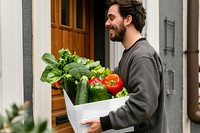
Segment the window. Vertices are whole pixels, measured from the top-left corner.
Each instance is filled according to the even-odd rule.
[[[84,22],[83,18],[85,17],[83,17],[84,13],[84,10],[83,7],[84,9],[83,2],[84,4],[83,0],[76,0],[76,28],[79,29],[83,29]]]
[[[61,10],[61,24],[63,25],[70,26],[70,0],[62,0],[61,7],[62,5]]]
[[[86,3],[85,5],[85,0],[60,0],[59,9],[59,17],[60,15],[59,23],[61,28],[74,30],[79,31],[85,31],[85,9]]]

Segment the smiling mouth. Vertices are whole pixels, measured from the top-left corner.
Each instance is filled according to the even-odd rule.
[[[113,33],[114,31],[114,29],[110,29],[110,33]]]
[[[109,29],[110,33],[113,33],[115,31],[114,27],[110,27]]]

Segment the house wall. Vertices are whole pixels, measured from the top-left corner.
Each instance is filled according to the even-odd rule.
[[[22,36],[23,38],[22,32],[23,34],[22,27],[22,0],[0,0],[0,52],[0,63],[1,66],[0,69],[0,112],[4,112],[5,109],[10,107],[11,104],[15,103],[19,104],[23,104],[24,99],[23,96],[24,96],[23,89],[23,53],[22,49],[23,45]]]
[[[41,59],[42,55],[47,52],[51,53],[51,9],[50,0],[33,0],[32,3],[32,16],[33,20],[32,23],[33,27],[32,38],[33,39],[32,48],[33,69],[33,95],[32,93],[33,99],[33,115],[36,121],[38,118],[48,119],[49,124],[51,125],[51,88],[50,84],[44,83],[40,81],[40,77],[42,73],[46,66],[46,65]]]
[[[182,101],[183,97],[183,78],[182,80],[183,74],[183,54],[184,56],[183,49],[183,4],[182,0],[167,0],[169,1],[164,0],[160,0],[159,8],[160,10],[160,21],[160,38],[160,54],[163,61],[165,73],[165,80],[166,100],[165,100],[167,119],[168,119],[169,131],[171,133],[182,133],[183,131],[183,123],[182,125],[183,117],[183,105]],[[172,51],[173,45],[174,43],[174,51]],[[167,51],[165,51],[166,47],[165,47],[167,44]],[[167,24],[165,21],[166,19],[168,22]]]
[[[30,100],[33,98],[33,103],[32,110],[30,110],[30,114],[34,113],[33,114],[36,121],[39,118],[44,118],[49,120],[49,124],[51,124],[51,92],[50,85],[45,84],[40,81],[40,76],[46,65],[41,61],[41,57],[43,53],[51,51],[51,47],[50,12],[50,0],[28,0],[24,1],[20,0],[0,0],[0,113],[4,113],[4,110],[10,107],[11,104],[15,103],[19,104],[23,104],[25,100]]]
[[[160,53],[162,58],[165,65],[168,69],[172,69],[174,72],[174,83],[175,93],[171,95],[167,95],[166,100],[166,104],[167,116],[169,125],[170,133],[196,133],[200,131],[200,125],[192,122],[193,121],[190,121],[187,115],[187,61],[187,57],[185,53],[184,53],[187,49],[187,0],[176,0],[178,1],[168,0],[170,1],[161,0],[160,3]],[[167,52],[167,54],[166,55],[164,51],[165,45],[165,25],[164,21],[166,17],[169,21],[175,22],[175,39],[174,37],[175,44],[175,48],[174,54],[173,56],[173,52]],[[171,43],[173,42],[173,37],[169,35],[167,37],[167,41]],[[170,30],[169,28],[167,32],[173,34]]]

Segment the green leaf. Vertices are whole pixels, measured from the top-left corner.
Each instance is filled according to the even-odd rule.
[[[18,106],[15,104],[14,103],[11,107],[11,111],[5,109],[7,117],[4,118],[0,113],[0,133],[7,131],[7,130],[11,132],[8,133],[53,133],[54,130],[52,130],[52,131],[47,128],[47,121],[40,121],[35,125],[33,119],[29,117],[31,116],[26,116],[26,113],[28,108],[25,107],[28,105],[24,104],[23,106]],[[6,128],[2,127],[5,125],[6,125]],[[15,114],[17,115],[12,115]],[[19,113],[16,113],[17,112]]]
[[[58,63],[54,55],[53,55],[49,53],[46,53],[42,56],[42,60],[49,65],[53,66],[54,68],[58,67]]]
[[[47,126],[47,121],[39,121],[37,125],[35,127],[35,133],[42,133],[46,130]]]
[[[24,129],[26,133],[30,132],[30,130],[31,132],[34,127],[34,123],[33,119],[29,119],[31,118],[25,120]]]
[[[47,82],[47,77],[49,73],[53,70],[51,67],[47,66],[43,72],[40,78],[41,81],[43,82]]]
[[[5,112],[6,110],[6,114],[7,116],[9,121],[11,121],[12,120],[14,116],[13,113],[6,109]]]
[[[47,76],[47,82],[51,84],[55,83],[56,82],[61,79],[63,75],[62,74],[62,70],[54,70],[50,72]]]
[[[4,122],[5,122],[4,118],[0,113],[0,129],[4,128],[3,127]]]
[[[21,121],[17,121],[17,122],[11,124],[10,126],[11,130],[15,133],[25,133],[24,130],[24,126],[22,122]]]
[[[96,67],[100,64],[100,61],[94,61],[96,62],[91,62],[86,64],[85,67],[89,69]]]
[[[64,59],[68,58],[68,56],[72,53],[70,53],[69,49],[65,49],[63,48],[58,51],[60,57]]]
[[[14,116],[17,116],[19,111],[18,112],[18,108],[16,104],[13,104],[12,107],[12,112]]]
[[[82,57],[80,57],[77,62],[82,64],[85,65],[88,61],[89,59]]]

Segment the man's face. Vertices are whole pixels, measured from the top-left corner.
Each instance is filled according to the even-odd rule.
[[[111,40],[114,41],[118,41],[122,42],[126,31],[126,28],[124,26],[124,22],[123,24],[124,21],[120,14],[119,13],[119,9],[118,5],[113,5],[109,8],[107,16],[108,18],[105,24],[105,25],[109,30],[109,35]]]

